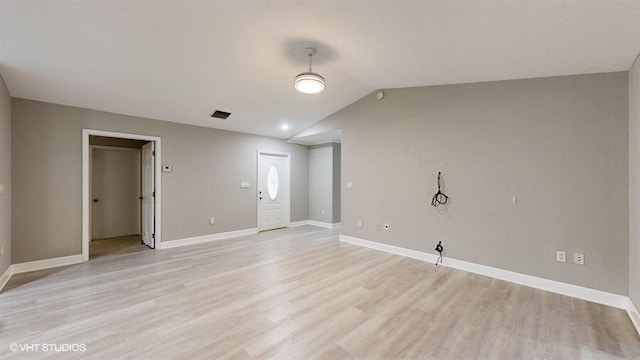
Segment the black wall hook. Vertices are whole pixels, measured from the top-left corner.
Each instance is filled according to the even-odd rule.
[[[437,207],[440,205],[443,205],[447,203],[449,198],[448,196],[441,192],[441,172],[438,172],[437,183],[438,188],[438,192],[433,196],[431,204],[432,206]]]
[[[435,248],[435,252],[436,250],[439,254],[439,257],[436,262],[435,265],[437,266],[439,261],[442,265],[442,259],[443,255],[442,254],[443,250],[442,241],[439,241]]]

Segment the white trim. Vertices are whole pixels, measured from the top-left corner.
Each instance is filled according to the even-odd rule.
[[[162,206],[162,193],[161,182],[162,174],[161,170],[162,166],[161,155],[161,138],[156,136],[143,135],[108,131],[88,129],[83,129],[82,132],[82,256],[83,261],[89,261],[90,223],[89,215],[90,207],[90,196],[89,192],[90,184],[89,163],[90,159],[89,152],[90,147],[89,140],[89,135],[111,137],[149,141],[155,142],[155,149],[156,153],[155,160],[155,189],[156,193],[155,202],[155,248],[161,248],[162,238],[162,228],[161,224],[162,216],[161,212]]]
[[[77,264],[83,262],[83,255],[79,254],[75,255],[53,258],[40,260],[15,264],[11,265],[12,270],[12,274],[16,274],[33,271],[46,269]]]
[[[309,225],[308,220],[304,220],[300,221],[292,222],[289,224],[289,227],[293,228],[294,227],[298,227],[302,226]]]
[[[307,224],[309,225],[326,228],[329,229],[333,229],[340,228],[341,226],[341,222],[337,223],[329,223],[312,220],[307,220]]]
[[[8,282],[13,274],[13,265],[10,265],[0,277],[0,292]]]
[[[628,304],[629,298],[625,296],[606,292],[589,288],[528,275],[492,267],[449,258],[443,258],[443,265],[450,267],[530,287],[589,301],[610,306],[621,309],[628,309]],[[370,241],[344,235],[340,235],[340,241],[415,259],[428,262],[434,262],[438,259],[436,255],[377,242]]]
[[[259,187],[260,185],[260,163],[261,155],[267,155],[284,157],[286,159],[285,164],[285,178],[287,179],[286,186],[283,192],[286,196],[287,200],[286,199],[287,204],[285,218],[286,221],[283,227],[289,227],[291,223],[290,219],[291,209],[291,154],[286,152],[271,151],[258,149],[257,154],[256,181],[256,191],[260,191]],[[257,214],[256,222],[258,231],[266,230],[270,230],[272,229],[261,229],[261,223],[260,198],[256,192],[256,216]]]
[[[298,141],[289,139],[290,140],[285,140],[289,143],[307,146],[312,146],[328,144],[336,143],[337,144],[341,144],[341,140],[328,140],[310,143],[302,141]]]
[[[90,147],[96,150],[113,151],[127,151],[132,152],[141,151],[141,148],[118,147],[116,146],[95,145],[94,145],[90,145]]]
[[[204,243],[207,242],[218,241],[237,237],[255,234],[258,232],[257,228],[249,228],[251,229],[246,229],[227,232],[221,233],[212,234],[181,239],[163,242],[160,249],[167,249],[184,246]]]
[[[640,334],[640,314],[633,301],[629,298],[628,297],[628,302],[626,310],[638,334]]]

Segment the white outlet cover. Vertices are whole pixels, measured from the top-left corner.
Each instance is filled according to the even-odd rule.
[[[566,252],[564,251],[557,251],[557,256],[556,260],[559,262],[566,262]]]
[[[210,219],[210,223],[211,225],[215,224],[215,217],[211,217]]]
[[[241,183],[240,181],[240,188],[250,188],[250,182],[246,181],[242,181]]]
[[[360,220],[358,220],[357,225],[360,229],[361,228],[363,227],[362,221]]]
[[[162,171],[166,173],[170,173],[172,170],[172,166],[170,165],[163,165],[162,167]]]
[[[574,263],[578,265],[584,265],[585,261],[584,254],[580,253],[575,253],[574,256]]]
[[[384,228],[386,231],[390,230],[390,225],[388,224],[384,224]]]
[[[346,188],[348,189],[352,189],[353,185],[351,182],[347,182],[346,184]]]

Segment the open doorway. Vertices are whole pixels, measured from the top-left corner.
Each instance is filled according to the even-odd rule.
[[[161,199],[160,176],[160,138],[142,135],[117,133],[84,129],[83,134],[83,219],[82,253],[84,261],[103,255],[127,253],[158,248],[160,243],[160,203]]]
[[[147,141],[96,136],[90,136],[90,183],[91,203],[90,214],[91,240],[89,248],[90,259],[110,254],[118,254],[144,250],[149,248],[138,246],[142,243],[143,221],[142,202],[144,198],[142,194],[142,149],[152,143]],[[146,223],[149,219],[145,217]]]

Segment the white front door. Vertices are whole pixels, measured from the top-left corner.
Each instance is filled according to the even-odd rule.
[[[142,146],[142,192],[142,242],[146,245],[152,248],[155,248],[155,200],[154,155],[154,142],[150,142]]]
[[[257,208],[258,212],[257,226],[260,231],[285,227],[289,225],[290,221],[289,211],[290,207],[289,190],[289,154],[272,153],[258,151],[258,175],[257,188],[258,204]]]

